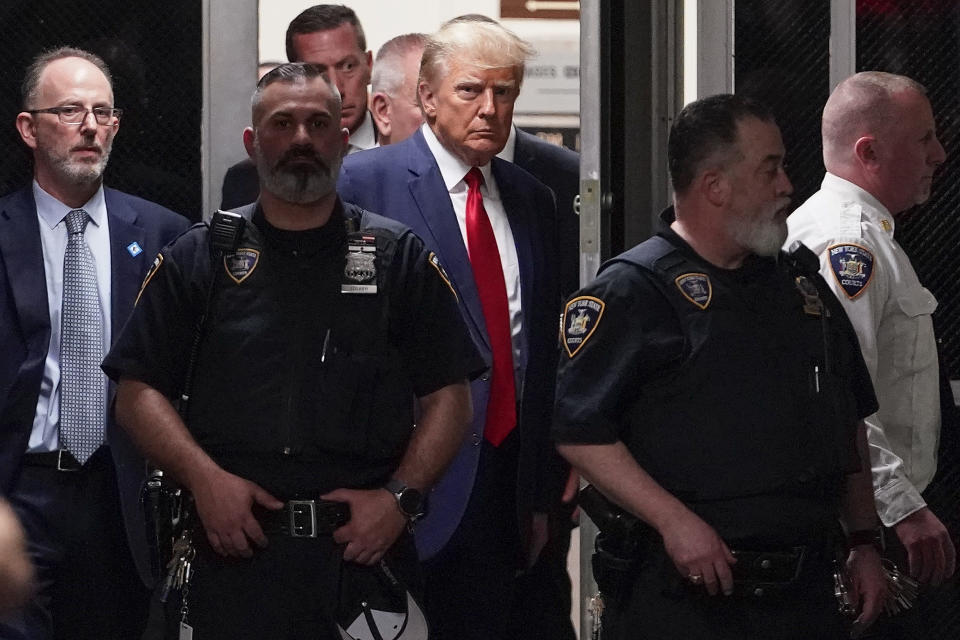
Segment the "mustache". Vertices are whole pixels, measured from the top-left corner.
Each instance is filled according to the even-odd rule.
[[[295,147],[290,149],[282,155],[275,165],[275,169],[282,169],[296,161],[305,159],[313,161],[316,164],[324,171],[329,172],[330,168],[325,159],[311,146]]]

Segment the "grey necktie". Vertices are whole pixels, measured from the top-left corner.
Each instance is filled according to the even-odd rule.
[[[104,431],[106,392],[106,379],[100,368],[103,352],[102,316],[100,306],[95,261],[84,237],[84,230],[89,220],[89,214],[81,208],[69,212],[66,217],[68,236],[64,265],[60,360],[61,374],[60,401],[60,432],[61,448],[68,449],[82,465],[104,441]]]

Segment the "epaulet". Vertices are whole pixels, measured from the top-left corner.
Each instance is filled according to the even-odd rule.
[[[858,238],[862,237],[862,225],[861,227],[863,209],[861,203],[850,201],[841,203],[837,221],[836,237],[843,237]]]

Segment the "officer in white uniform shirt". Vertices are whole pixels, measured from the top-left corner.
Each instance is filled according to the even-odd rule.
[[[844,306],[857,332],[864,358],[869,369],[881,407],[867,421],[876,509],[884,526],[891,528],[904,548],[910,574],[923,583],[938,585],[952,575],[955,567],[955,550],[946,528],[926,504],[921,494],[935,474],[940,428],[939,369],[931,316],[938,301],[919,281],[911,262],[893,236],[897,216],[929,198],[933,173],[945,159],[945,152],[936,136],[932,110],[923,87],[907,77],[878,72],[864,72],[852,76],[839,85],[825,104],[822,127],[826,175],[819,191],[788,218],[789,232],[786,247],[799,239],[820,257],[821,272]]]

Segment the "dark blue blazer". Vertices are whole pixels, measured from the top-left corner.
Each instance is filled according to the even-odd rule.
[[[34,419],[50,337],[49,313],[39,223],[31,185],[0,198],[0,495],[9,492],[19,473],[21,457],[26,450]],[[146,270],[164,245],[190,226],[186,219],[159,205],[112,189],[104,189],[109,223],[112,273],[111,292],[111,335],[116,337],[131,311]],[[149,584],[149,565],[142,515],[138,503],[140,485],[144,477],[144,462],[124,432],[110,419],[107,426],[107,438],[116,465],[121,498],[130,546],[142,579]],[[126,247],[136,241],[143,251],[133,257]]]
[[[544,185],[515,165],[494,157],[491,167],[514,237],[519,263],[524,327],[520,361],[521,381],[518,421],[520,454],[517,490],[518,516],[523,516],[534,510],[541,510],[562,489],[562,477],[547,475],[547,460],[552,454],[549,431],[556,365],[559,311],[552,221],[555,215],[553,195]],[[401,143],[352,154],[345,159],[337,189],[344,200],[405,223],[435,252],[450,277],[459,299],[461,312],[481,353],[491,362],[491,352],[480,301],[460,229],[438,166],[420,131]],[[429,495],[429,513],[417,527],[416,542],[422,559],[431,558],[446,544],[462,519],[476,476],[490,385],[489,376],[485,375],[471,383],[474,417],[470,432],[449,470]]]
[[[565,298],[580,288],[579,277],[579,217],[574,208],[574,201],[579,192],[579,154],[565,147],[550,143],[532,134],[517,129],[514,152],[514,162],[550,188],[556,196],[557,247],[561,296]]]

